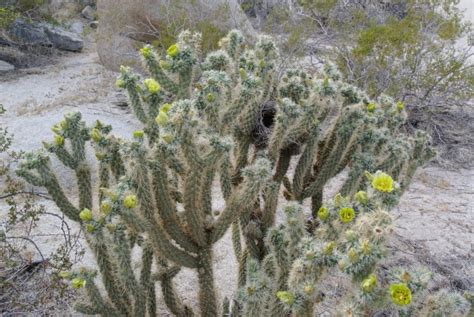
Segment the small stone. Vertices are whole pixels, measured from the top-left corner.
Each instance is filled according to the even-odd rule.
[[[4,61],[1,61],[0,59],[0,72],[5,72],[12,71],[16,68],[14,66]]]
[[[98,25],[98,21],[93,21],[89,23],[89,27],[91,27],[93,29],[97,29]]]
[[[86,19],[92,21],[95,19],[95,11],[92,7],[88,5],[82,10],[81,15]]]
[[[84,24],[80,21],[76,21],[71,24],[69,28],[71,32],[78,34],[82,34],[84,30]]]

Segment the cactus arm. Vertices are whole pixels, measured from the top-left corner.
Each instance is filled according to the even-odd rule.
[[[314,161],[317,144],[318,134],[313,132],[310,136],[308,140],[304,150],[298,161],[294,174],[292,185],[292,193],[297,200],[301,200],[301,196],[304,184],[305,178],[312,165]]]
[[[146,294],[145,298],[147,311],[149,316],[156,316],[156,303],[155,284],[151,277],[153,260],[153,249],[151,243],[147,243],[143,246],[142,257],[142,266],[140,274],[140,284]]]
[[[185,179],[184,190],[184,204],[186,220],[189,228],[192,239],[199,245],[202,246],[206,245],[206,236],[204,230],[204,220],[200,198],[199,196],[202,182],[200,178],[201,172],[200,170],[191,170]]]
[[[157,60],[155,53],[153,53],[148,56],[143,58],[146,67],[150,72],[153,78],[166,90],[176,95],[179,93],[179,86],[172,80],[168,77],[163,69]]]
[[[146,297],[144,295],[143,288],[138,283],[134,274],[131,261],[131,252],[129,243],[126,241],[125,234],[122,228],[117,228],[114,233],[115,252],[118,263],[118,273],[122,280],[123,284],[127,286],[127,293],[131,293],[134,300],[133,311],[133,315],[138,317],[145,316],[145,301]]]
[[[79,194],[79,210],[86,208],[92,209],[92,186],[91,173],[89,167],[85,162],[81,162],[75,170]]]
[[[281,150],[278,159],[274,176],[273,175],[273,180],[278,183],[281,183],[283,179],[287,172],[290,165],[291,159],[292,158],[291,151],[287,149],[283,150]]]
[[[235,191],[229,200],[223,212],[215,222],[212,231],[211,236],[211,240],[213,244],[220,239],[224,235],[226,231],[233,222],[237,220],[242,212],[247,209],[253,207],[254,202],[257,198],[258,188],[256,188],[250,184],[243,184],[243,187],[239,190]]]
[[[234,255],[236,256],[237,260],[240,259],[242,252],[241,235],[240,231],[239,222],[238,221],[234,221],[232,224],[232,242],[234,250]]]
[[[199,299],[201,315],[204,316],[218,316],[217,298],[214,283],[213,267],[212,258],[212,248],[199,249],[198,267]]]
[[[165,224],[166,231],[170,236],[179,245],[189,252],[196,252],[196,244],[188,238],[183,229],[182,225],[177,218],[175,205],[171,198],[166,174],[163,165],[159,163],[164,161],[160,160],[159,162],[152,162],[152,168],[153,190],[155,194],[155,198],[160,217]]]
[[[117,311],[108,303],[104,300],[97,286],[93,280],[87,280],[85,287],[89,298],[91,301],[91,308],[93,307],[94,314],[99,314],[105,316],[115,316],[119,315]],[[76,310],[83,313],[90,314],[90,309],[89,312],[81,311],[81,308],[76,306]]]
[[[162,268],[159,272],[157,278],[160,282],[161,289],[164,300],[167,306],[173,314],[177,316],[181,316],[185,317],[194,315],[191,309],[183,305],[181,300],[176,292],[175,287],[173,283],[173,278],[180,272],[180,268],[176,266],[172,266],[170,267]]]
[[[139,87],[138,87],[135,79],[132,79],[126,83],[126,88],[129,100],[133,110],[138,120],[144,124],[148,124],[146,123],[150,121],[146,114],[139,94],[138,91]]]
[[[117,271],[116,264],[112,261],[102,232],[97,232],[93,237],[85,235],[94,253],[102,278],[103,284],[111,301],[119,312],[121,314],[126,315],[130,315],[129,309],[131,305],[129,298],[128,299],[123,290],[124,286],[120,284],[114,273]]]
[[[72,156],[69,153],[63,146],[56,146],[50,149],[50,151],[54,153],[59,160],[66,166],[71,169],[75,169],[77,167],[78,161]]]
[[[265,236],[267,229],[274,225],[275,221],[275,217],[278,203],[278,196],[280,187],[280,183],[271,182],[264,190],[264,211],[261,222],[262,220],[263,235]]]

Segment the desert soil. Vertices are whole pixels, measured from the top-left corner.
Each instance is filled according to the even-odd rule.
[[[115,134],[128,139],[132,132],[140,126],[126,106],[121,106],[115,101],[124,99],[114,87],[117,74],[107,71],[99,64],[97,55],[92,48],[82,53],[63,56],[53,65],[36,69],[29,69],[0,78],[0,102],[8,112],[0,118],[0,124],[9,128],[15,135],[13,150],[27,150],[40,148],[43,140],[51,140],[52,135],[50,127],[61,119],[64,113],[72,111],[81,111],[86,122],[91,125],[97,119],[113,126]],[[447,281],[459,289],[474,290],[474,262],[472,258],[474,241],[474,170],[445,170],[432,164],[419,170],[410,188],[405,194],[395,212],[395,235],[391,247],[399,263],[423,264],[436,273],[438,284],[446,286]],[[236,266],[228,233],[216,246],[216,256],[215,269],[221,295],[230,297],[236,281]],[[36,237],[42,253],[47,255],[56,248],[58,239],[56,234],[60,232],[59,223],[52,217],[45,217],[35,232],[48,235]],[[178,275],[177,282],[180,293],[185,294],[184,301],[195,307],[197,302],[196,296],[197,282],[193,272],[184,270]],[[74,191],[70,175],[59,168],[57,170],[69,194],[73,195]],[[77,265],[93,267],[94,261],[91,254],[87,253]],[[40,200],[50,212],[57,212],[56,207],[48,200]],[[160,315],[167,315],[162,301],[160,305]],[[0,219],[5,216],[3,207]],[[329,190],[327,195],[336,194]]]

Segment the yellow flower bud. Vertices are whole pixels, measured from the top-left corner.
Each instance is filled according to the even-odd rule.
[[[124,88],[125,86],[125,81],[122,79],[117,79],[115,83],[116,87],[120,88]]]
[[[355,200],[360,203],[360,204],[365,205],[368,203],[368,197],[366,192],[364,191],[358,191],[354,196]]]
[[[323,254],[326,255],[331,255],[333,253],[335,246],[335,242],[331,242],[333,241],[329,242],[324,246],[323,250]]]
[[[163,134],[161,137],[163,140],[164,141],[168,144],[169,144],[174,140],[174,136],[171,134]]]
[[[144,131],[142,130],[137,130],[133,131],[133,137],[135,138],[139,138],[137,139],[143,138],[144,134]]]
[[[323,221],[327,220],[329,216],[329,212],[327,208],[323,206],[324,207],[321,207],[318,211],[317,215],[320,220]]]
[[[124,198],[123,202],[124,206],[129,209],[135,208],[137,204],[137,199],[136,195],[128,195]]]
[[[348,253],[349,260],[353,263],[358,261],[359,259],[359,257],[357,251],[355,249],[351,248]]]
[[[169,70],[171,66],[172,65],[168,62],[164,60],[160,60],[159,63],[160,67],[166,70]]]
[[[86,227],[86,231],[89,233],[93,233],[95,230],[95,228],[93,224],[87,224]]]
[[[213,102],[215,99],[214,95],[211,93],[210,92],[207,96],[207,101],[209,102]]]
[[[166,126],[167,124],[169,119],[165,111],[160,111],[158,115],[155,119],[155,122],[160,126]]]
[[[98,142],[100,141],[102,137],[99,130],[95,128],[94,127],[91,131],[91,137],[94,142]]]
[[[145,46],[141,49],[140,50],[141,55],[145,58],[151,57],[150,56],[152,53],[151,47],[147,45],[148,46]]]
[[[85,286],[86,285],[86,281],[83,279],[79,278],[75,278],[71,280],[71,286],[75,289],[79,289]]]
[[[166,113],[169,113],[167,112],[171,109],[172,105],[168,103],[165,103],[160,109],[160,111],[162,111]]]
[[[156,94],[160,91],[161,87],[158,82],[151,78],[148,78],[143,81],[145,87],[148,91],[148,92],[152,94]]]
[[[396,103],[397,110],[401,112],[405,107],[404,103],[403,103],[399,101]]]
[[[54,136],[54,141],[57,146],[62,146],[64,143],[64,137],[60,135],[56,134]]]
[[[367,106],[367,111],[371,113],[375,111],[376,107],[376,104],[374,103],[369,103]]]
[[[90,209],[85,208],[80,212],[79,217],[82,221],[87,222],[91,221],[93,219],[93,215]]]
[[[167,50],[167,54],[172,57],[176,57],[179,53],[179,48],[177,44],[174,44],[170,46]]]
[[[366,279],[365,278],[361,284],[361,289],[366,293],[372,292],[374,288],[375,288],[377,284],[377,280],[375,275],[373,274],[369,275]]]
[[[103,201],[100,206],[100,211],[106,215],[110,213],[111,209],[112,208],[110,203],[107,201]]]

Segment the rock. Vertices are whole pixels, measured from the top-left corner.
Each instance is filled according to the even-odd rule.
[[[16,68],[12,65],[4,61],[0,60],[0,73],[5,72],[11,71],[15,69]]]
[[[17,40],[25,44],[47,46],[51,46],[52,44],[49,38],[44,29],[43,25],[38,23],[28,23],[21,19],[16,19],[10,27],[10,34]]]
[[[78,34],[82,34],[84,30],[84,24],[80,21],[75,21],[69,26],[69,30],[74,33]]]
[[[17,19],[11,26],[10,31],[11,35],[17,40],[23,44],[31,45],[52,46],[60,50],[75,51],[81,51],[83,47],[83,40],[76,34],[65,30],[59,27],[56,27],[46,23],[28,23],[21,19]]]
[[[86,19],[92,21],[95,19],[95,11],[92,7],[88,5],[82,10],[81,15]]]
[[[45,25],[44,30],[53,46],[58,49],[63,50],[72,51],[76,52],[81,51],[84,45],[83,40],[76,34],[57,27],[54,27],[49,25]]]
[[[93,21],[89,23],[89,27],[91,27],[93,29],[97,29],[98,27],[98,21]]]
[[[175,35],[182,31],[181,27],[196,31],[207,30],[207,33],[219,37],[232,29],[240,29],[248,39],[254,40],[256,33],[239,4],[237,0],[174,0],[171,7],[168,0],[142,0],[138,1],[122,0],[97,0],[97,9],[99,19],[97,49],[101,63],[109,69],[118,70],[121,65],[133,66],[139,70],[140,60],[136,50],[144,44],[159,39],[159,30],[170,30]],[[164,36],[169,38],[169,33]]]

